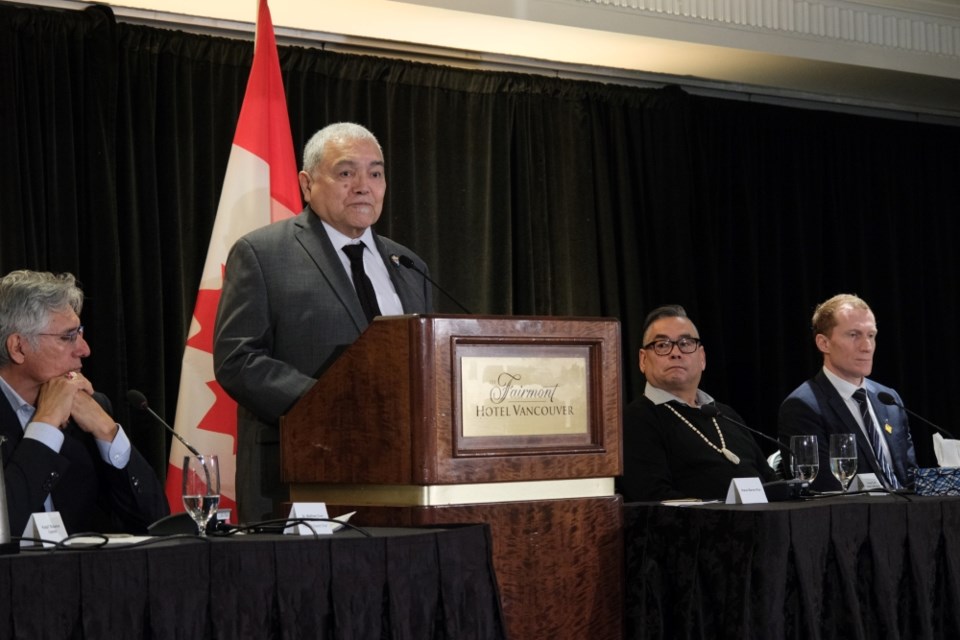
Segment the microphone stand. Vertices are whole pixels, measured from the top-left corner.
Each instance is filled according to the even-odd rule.
[[[424,271],[419,268],[409,256],[393,254],[389,257],[395,267],[403,266],[416,272],[420,275],[442,293],[466,314],[473,315],[472,312],[463,305],[448,292],[427,275]]]
[[[762,485],[769,501],[774,502],[796,499],[809,495],[809,482],[797,479],[785,479],[768,482]],[[777,440],[719,411],[715,404],[701,405],[701,412],[713,418],[719,417],[755,435],[776,445],[781,454],[781,465],[785,464],[784,460],[788,463],[792,454],[789,449]],[[787,455],[785,460],[782,455],[785,451]]]
[[[203,469],[208,490],[211,485],[211,480],[210,471],[206,463],[203,455],[184,438],[160,416],[150,408],[145,395],[137,390],[129,390],[127,394],[128,401],[136,408],[147,412],[168,431],[181,442],[184,446],[200,463],[201,468]]]

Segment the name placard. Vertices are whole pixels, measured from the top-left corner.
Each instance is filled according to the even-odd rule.
[[[39,512],[31,514],[22,536],[26,538],[39,538],[43,540],[42,545],[46,548],[55,546],[57,542],[64,540],[68,535],[61,516],[57,511],[51,512]],[[31,541],[21,541],[21,547],[28,547],[38,544]]]
[[[517,356],[463,356],[460,361],[463,437],[528,436],[541,436],[586,434],[588,429],[588,361],[586,357],[568,356],[546,356],[541,354],[529,357]]]
[[[862,473],[856,475],[853,482],[853,489],[857,491],[884,491],[884,488],[877,476],[873,473]]]
[[[296,502],[291,505],[288,520],[307,519],[325,519],[329,517],[325,502],[308,503],[304,502]],[[291,524],[284,529],[284,534],[306,535],[329,534],[333,533],[335,524],[324,520],[314,520],[314,521]]]
[[[759,476],[752,478],[735,478],[731,480],[725,502],[727,504],[761,504],[769,502],[768,501]]]

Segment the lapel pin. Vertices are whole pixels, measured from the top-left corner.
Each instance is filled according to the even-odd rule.
[[[884,429],[887,433],[888,434],[892,434],[893,429],[891,425],[889,423],[885,423]]]

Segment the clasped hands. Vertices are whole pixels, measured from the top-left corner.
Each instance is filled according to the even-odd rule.
[[[112,442],[117,432],[118,428],[115,422],[92,396],[94,390],[92,384],[79,371],[70,371],[65,374],[49,379],[41,387],[33,420],[57,426],[63,430],[71,418],[83,430],[92,434],[97,439]]]

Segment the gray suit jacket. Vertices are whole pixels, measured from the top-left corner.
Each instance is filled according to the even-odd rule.
[[[279,420],[316,381],[318,376],[349,345],[356,340],[368,324],[354,288],[318,216],[308,207],[298,216],[257,229],[237,241],[228,254],[214,334],[214,367],[217,381],[238,404],[237,500],[241,523],[273,517],[278,503],[288,499],[279,477]],[[433,307],[430,283],[418,272],[392,264],[391,254],[407,255],[427,274],[427,265],[407,248],[375,233],[376,248],[386,264],[405,313],[429,313]]]

